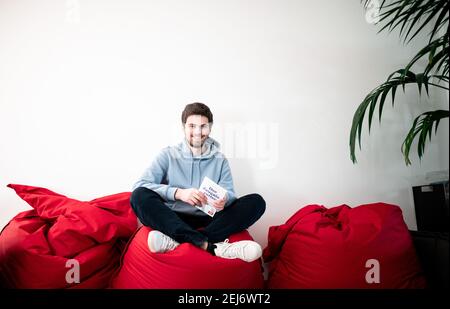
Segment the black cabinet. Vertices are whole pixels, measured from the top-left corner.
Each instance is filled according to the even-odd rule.
[[[450,221],[449,220],[449,183],[448,181],[444,183],[434,184],[413,187],[414,203],[418,231],[445,232],[449,232]]]

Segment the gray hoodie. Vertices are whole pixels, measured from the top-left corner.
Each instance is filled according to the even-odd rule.
[[[229,206],[236,198],[233,183],[232,176],[228,161],[220,151],[220,144],[214,139],[209,137],[205,142],[206,150],[202,155],[194,157],[185,138],[179,145],[164,148],[153,161],[151,165],[147,168],[142,176],[133,186],[133,190],[139,187],[146,187],[156,192],[165,200],[165,204],[173,210],[177,212],[203,216],[207,216],[206,214],[194,207],[180,200],[175,200],[175,192],[177,188],[185,189],[190,188],[199,188],[204,177],[206,176],[227,190],[227,200],[225,207]]]

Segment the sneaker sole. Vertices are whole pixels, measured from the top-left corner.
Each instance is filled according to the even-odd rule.
[[[149,250],[153,253],[158,253],[153,246],[154,243],[156,242],[154,237],[151,236],[154,234],[151,234],[155,231],[150,231],[148,235],[147,243],[148,243]]]

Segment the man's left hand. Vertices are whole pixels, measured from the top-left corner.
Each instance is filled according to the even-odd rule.
[[[214,201],[211,202],[211,206],[212,206],[218,211],[220,211],[224,209],[227,199],[227,198],[225,195],[223,198],[218,200]]]

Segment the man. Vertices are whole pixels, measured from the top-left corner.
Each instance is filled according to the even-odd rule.
[[[185,136],[184,140],[176,146],[164,148],[154,160],[151,165],[134,185],[131,200],[132,208],[143,225],[153,228],[148,237],[148,244],[151,252],[160,253],[175,249],[180,243],[188,242],[219,257],[226,258],[237,258],[250,262],[260,258],[262,251],[258,243],[251,241],[242,241],[229,243],[227,238],[231,235],[246,229],[259,219],[265,211],[265,200],[258,194],[251,194],[236,199],[230,167],[227,160],[219,150],[219,143],[209,136],[213,122],[213,116],[209,108],[200,102],[186,105],[181,118]],[[227,190],[226,197],[211,204],[218,211],[212,218],[194,206],[206,204],[206,196],[198,190],[205,176]]]

